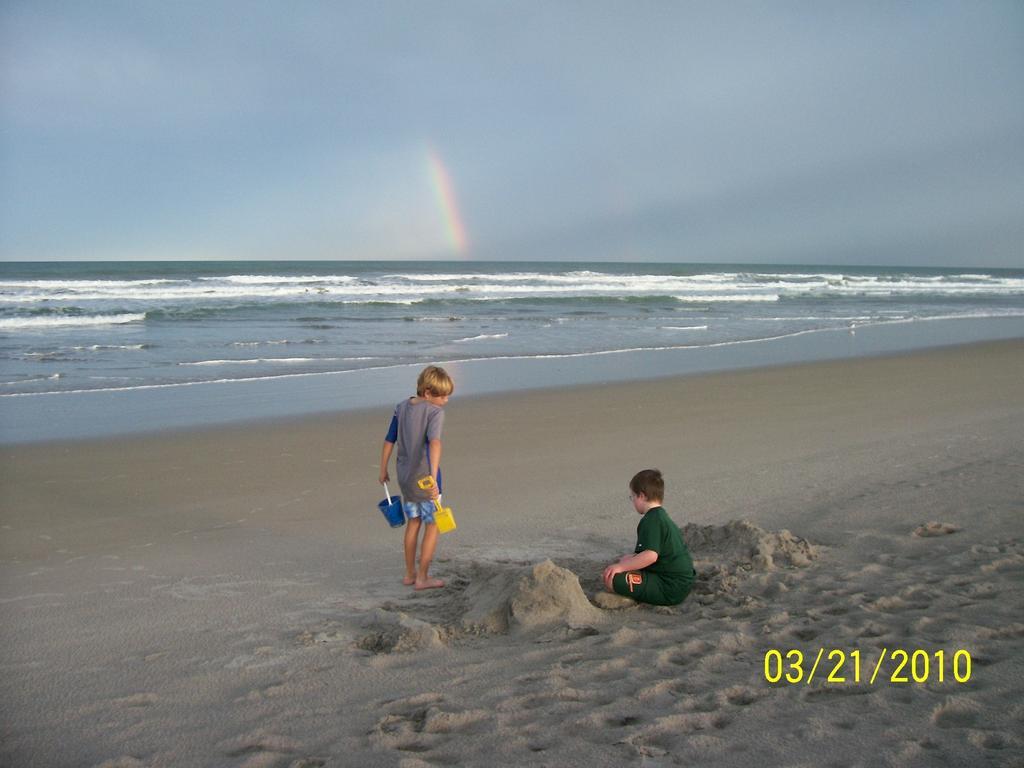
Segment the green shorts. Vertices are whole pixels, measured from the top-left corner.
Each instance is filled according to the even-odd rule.
[[[667,579],[657,574],[644,570],[617,573],[613,578],[612,585],[615,593],[645,603],[656,605],[676,605],[682,602],[689,593],[692,583]]]

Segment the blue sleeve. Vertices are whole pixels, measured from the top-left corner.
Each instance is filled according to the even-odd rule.
[[[398,425],[397,414],[395,414],[392,419],[385,441],[393,444],[397,442],[398,436]]]

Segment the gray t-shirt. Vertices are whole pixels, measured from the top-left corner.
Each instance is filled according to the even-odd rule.
[[[444,412],[442,408],[419,398],[409,398],[399,403],[395,410],[393,425],[397,425],[396,441],[397,445],[396,465],[398,480],[402,495],[405,501],[430,501],[429,492],[419,488],[416,481],[432,472],[429,463],[428,444],[430,440],[441,438],[444,418]]]

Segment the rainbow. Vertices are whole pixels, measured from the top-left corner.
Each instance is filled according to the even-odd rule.
[[[430,175],[433,186],[444,221],[447,238],[452,248],[460,255],[466,254],[468,250],[468,241],[449,174],[438,153],[433,147],[429,147],[427,152]]]

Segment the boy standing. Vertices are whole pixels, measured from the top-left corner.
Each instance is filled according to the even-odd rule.
[[[397,404],[382,450],[379,479],[382,484],[390,480],[388,465],[393,449],[397,443],[396,467],[407,523],[404,539],[404,547],[406,571],[403,584],[412,585],[418,590],[444,587],[444,581],[428,576],[429,567],[434,554],[438,532],[434,518],[435,506],[433,500],[439,498],[442,486],[440,464],[442,448],[441,437],[444,418],[443,409],[454,389],[452,379],[442,367],[429,366],[421,372],[417,382],[417,395]],[[428,490],[421,489],[416,482],[427,474],[434,479],[434,487]],[[416,566],[416,554],[421,524],[424,528],[418,570]]]
[[[658,605],[675,605],[681,603],[690,591],[696,575],[690,554],[678,527],[663,508],[664,484],[661,472],[656,469],[647,469],[636,474],[630,482],[630,499],[636,512],[644,516],[637,527],[637,543],[633,554],[624,556],[604,569],[603,578],[607,590],[638,601]]]

